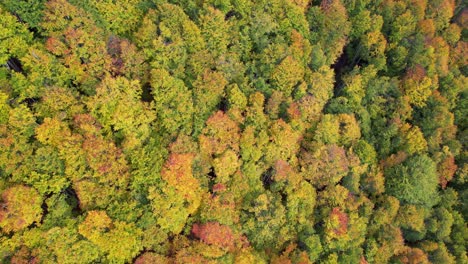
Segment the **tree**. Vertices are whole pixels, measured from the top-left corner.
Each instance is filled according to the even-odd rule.
[[[155,253],[147,252],[138,257],[135,261],[134,263],[137,264],[148,264],[155,263],[168,264],[170,263],[169,259],[164,256]]]
[[[298,152],[299,148],[300,135],[292,129],[290,125],[285,122],[281,119],[279,119],[271,125],[269,130],[270,140],[271,143],[266,146],[265,161],[268,165],[278,160],[283,160],[289,162],[294,165],[297,163],[296,153]]]
[[[41,30],[39,25],[41,20],[42,20],[45,0],[41,0],[37,1],[33,0],[21,0],[17,1],[13,0],[9,0],[2,3],[10,13],[16,14],[23,21],[27,23],[28,27],[32,28],[36,30]]]
[[[207,49],[213,56],[215,58],[227,53],[227,47],[230,42],[230,25],[225,20],[225,15],[221,11],[210,6],[207,6],[200,18],[200,26],[202,35],[205,40]]]
[[[463,1],[445,0],[132,0],[0,0],[0,211],[0,263],[261,263],[285,264],[302,263],[468,263],[466,251],[468,158],[467,42],[468,12]]]
[[[239,148],[240,133],[238,125],[232,120],[224,113],[222,111],[218,111],[211,116],[206,122],[206,126],[203,130],[199,138],[199,142],[201,151],[206,155],[218,155],[222,153],[229,148],[237,152]]]
[[[198,180],[193,177],[192,170],[193,154],[177,154],[173,153],[169,157],[161,172],[161,176],[164,182],[156,186],[150,188],[148,197],[152,202],[153,212],[158,218],[157,222],[166,233],[179,234],[187,222],[188,217],[196,212],[200,205],[202,194]]]
[[[310,180],[313,185],[319,188],[329,185],[337,184],[349,171],[349,162],[344,149],[335,145],[325,145],[320,147],[314,152],[302,152],[300,161],[302,174],[304,178]]]
[[[281,250],[282,246],[289,238],[288,228],[285,224],[285,209],[281,204],[280,199],[275,195],[268,192],[260,194],[250,201],[246,200],[243,206],[243,210],[241,214],[241,220],[243,232],[245,232],[250,241],[255,248],[261,250],[267,248],[277,251]]]
[[[237,172],[241,164],[237,155],[233,150],[227,149],[219,158],[215,158],[213,161],[213,166],[215,171],[216,177],[216,181],[220,183],[227,183],[232,175]]]
[[[184,79],[186,75],[185,71],[189,56],[198,52],[205,48],[205,43],[200,30],[196,24],[191,20],[180,6],[164,3],[157,6],[157,10],[150,10],[143,19],[142,25],[135,34],[136,42],[150,62],[152,68],[166,70],[176,78]],[[196,76],[189,76],[195,79]]]
[[[90,14],[86,12],[82,9],[72,5],[64,0],[52,0],[47,2],[43,21],[41,25],[48,37],[47,44],[47,50],[59,58],[59,61],[68,68],[71,75],[70,77],[75,85],[81,85],[81,90],[88,94],[93,94],[93,86],[97,84],[99,79],[103,78],[106,72],[110,69],[111,59],[106,52],[106,46],[103,40],[104,31],[96,26]]]
[[[78,197],[82,209],[104,208],[110,205],[112,201],[115,201],[122,197],[129,182],[129,168],[121,149],[120,149],[112,142],[103,138],[99,133],[100,127],[94,118],[86,114],[75,116],[74,120],[75,130],[81,133],[72,133],[66,124],[56,119],[45,119],[43,124],[36,129],[36,136],[41,143],[57,148],[61,158],[64,162],[65,166],[65,174],[71,181]]]
[[[280,91],[283,92],[286,97],[289,97],[295,88],[303,78],[304,74],[304,70],[302,66],[292,57],[288,56],[281,61],[275,68],[272,73],[272,79],[274,87]]]
[[[400,200],[400,202],[424,206],[429,208],[438,203],[438,180],[435,163],[426,155],[419,155],[408,158],[404,163],[392,167],[385,170],[386,181],[385,183],[386,191]]]
[[[135,227],[133,223],[129,224],[124,222],[114,221],[109,217],[107,215],[105,211],[89,211],[85,219],[78,227],[79,233],[96,245],[101,251],[105,253],[108,261],[120,263],[127,262],[136,257],[141,249],[142,249],[141,242],[142,231]]]
[[[348,20],[346,9],[341,3],[341,1],[327,1],[321,1],[320,7],[316,6],[309,8],[307,15],[311,34],[310,35],[310,40],[311,44],[320,44],[320,46],[324,51],[327,59],[326,66],[334,63],[341,53],[347,41],[347,37],[350,31],[351,24]]]
[[[96,118],[103,127],[104,132],[117,135],[122,134],[122,144],[125,149],[133,149],[144,143],[151,133],[151,128],[150,124],[156,117],[154,112],[150,110],[150,105],[140,101],[142,89],[139,81],[130,81],[123,77],[112,78],[108,75],[96,89],[96,94],[87,101],[87,106],[92,115]]]
[[[6,64],[9,58],[20,58],[26,54],[28,47],[32,40],[32,35],[23,24],[19,23],[15,17],[2,9],[0,9],[0,16],[1,14],[0,25],[2,26],[2,30],[0,32],[0,37],[3,41],[0,45],[0,64]]]
[[[402,229],[405,239],[409,241],[417,241],[421,240],[426,234],[426,229],[424,221],[426,214],[425,209],[422,207],[413,205],[405,204],[400,207],[398,214],[396,218],[396,221]]]
[[[224,96],[224,92],[225,88],[228,83],[224,77],[222,73],[214,71],[210,71],[206,70],[201,76],[198,76],[197,80],[193,83],[194,87],[193,89],[194,101],[194,111],[195,113],[194,117],[195,135],[198,135],[201,131],[203,126],[208,118],[212,114],[216,107],[221,101]]]
[[[322,118],[320,122],[317,126],[314,137],[315,140],[324,144],[333,144],[338,143],[338,142],[340,138],[339,131],[340,127],[339,120],[333,115],[327,114],[322,116]]]
[[[410,155],[421,153],[427,150],[427,143],[419,127],[415,126],[414,126],[407,131],[405,137],[405,149],[408,153]]]
[[[0,208],[0,226],[5,233],[15,232],[23,229],[35,223],[39,226],[43,212],[41,207],[42,203],[42,198],[35,189],[24,185],[16,185],[4,190],[1,195],[2,201]]]
[[[203,224],[199,224],[195,223],[192,227],[192,234],[208,245],[213,245],[230,250],[234,250],[235,236],[232,230],[227,226],[221,225],[216,222],[210,222]]]
[[[107,51],[111,58],[111,71],[113,75],[125,76],[128,80],[139,80],[141,84],[145,84],[148,80],[149,71],[147,63],[142,53],[133,43],[126,39],[123,39],[113,35],[108,38],[106,45]]]
[[[417,67],[408,71],[405,78],[402,82],[402,88],[405,93],[408,97],[410,103],[418,107],[422,107],[425,106],[425,102],[432,93],[431,87],[432,83],[431,79],[426,76],[425,71],[421,66],[417,66]]]
[[[193,114],[194,112],[192,98],[192,93],[185,85],[183,81],[172,76],[165,70],[155,69],[151,71],[151,80],[152,92],[155,104],[153,106],[155,110],[158,122],[169,134],[173,134],[180,131],[180,132],[188,134],[192,131],[193,121]]]
[[[91,5],[95,7],[99,13],[100,17],[106,22],[106,28],[110,31],[120,35],[128,35],[133,30],[137,27],[139,21],[142,16],[143,12],[139,9],[139,5],[142,0],[132,0],[123,2],[118,4],[109,0],[101,1],[91,0]]]

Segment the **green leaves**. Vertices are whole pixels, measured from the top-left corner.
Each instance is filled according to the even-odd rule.
[[[404,163],[387,169],[385,170],[386,180],[385,186],[388,193],[398,198],[401,202],[406,203],[425,206],[430,208],[439,202],[438,189],[438,176],[437,178],[435,163],[430,158],[425,155],[419,155],[408,158]]]

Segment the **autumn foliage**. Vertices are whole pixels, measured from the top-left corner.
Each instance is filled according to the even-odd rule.
[[[0,263],[241,263],[305,264],[310,263],[467,263],[466,189],[468,168],[467,40],[468,12],[465,1],[445,0],[181,0],[4,0],[0,2]]]

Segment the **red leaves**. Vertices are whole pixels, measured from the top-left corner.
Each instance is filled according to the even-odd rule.
[[[214,185],[212,189],[214,193],[215,192],[222,192],[226,190],[226,186],[225,185],[221,183],[218,183]]]
[[[223,225],[218,224],[220,223],[214,222],[210,222],[203,224],[194,224],[192,228],[192,234],[201,240],[205,243],[209,245],[215,245],[223,248],[234,249],[234,239],[235,237],[230,227]]]

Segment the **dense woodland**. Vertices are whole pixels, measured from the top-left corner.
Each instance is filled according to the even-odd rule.
[[[1,0],[0,5],[0,263],[270,263],[467,263],[468,169],[468,66],[468,11],[464,1],[450,0],[9,0]]]

